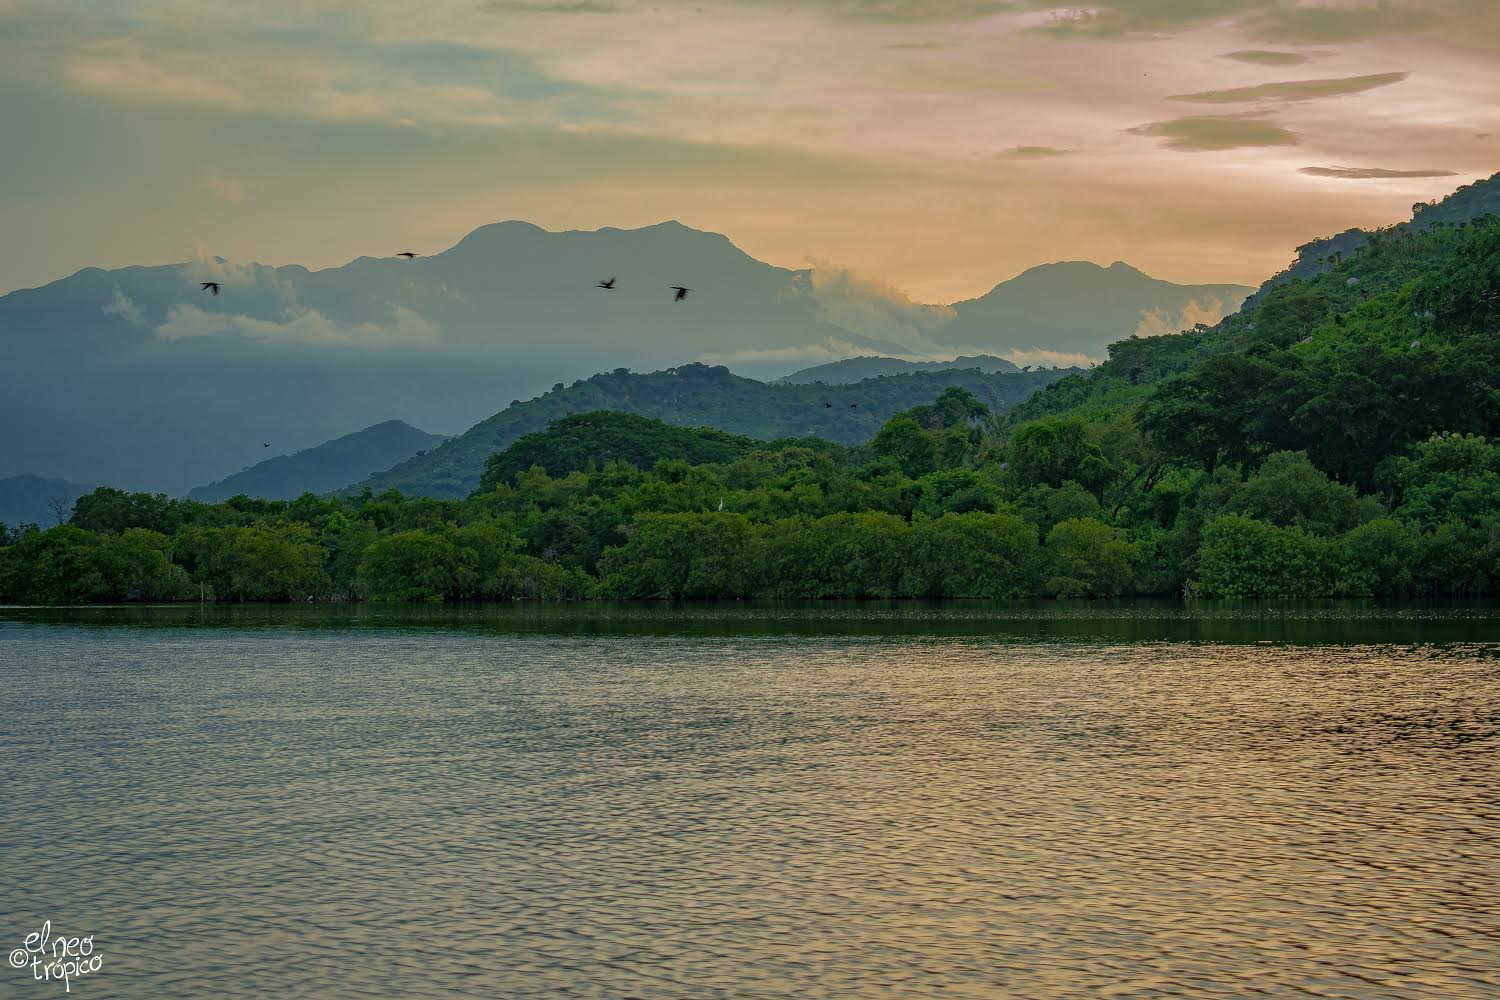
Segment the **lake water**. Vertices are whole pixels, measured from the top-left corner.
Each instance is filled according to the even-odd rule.
[[[0,939],[8,952],[49,919],[55,934],[93,934],[102,969],[72,984],[75,997],[881,997],[1248,996],[1379,997],[1500,996],[1500,612],[1492,607],[1310,605],[1009,605],[388,610],[362,608],[0,610],[0,698],[5,718],[0,799]],[[64,988],[3,967],[0,996],[62,997]]]

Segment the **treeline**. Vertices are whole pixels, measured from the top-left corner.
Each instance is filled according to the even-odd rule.
[[[464,501],[409,498],[394,494],[210,504],[101,489],[79,499],[71,524],[7,532],[0,554],[0,598],[34,604],[201,599],[240,601],[363,600],[437,601],[601,598],[1025,597],[1035,595],[1197,594],[1205,597],[1500,593],[1500,447],[1476,435],[1437,434],[1389,466],[1389,502],[1332,480],[1300,453],[1276,453],[1254,470],[1122,467],[1109,459],[1098,439],[1101,429],[1078,417],[1051,417],[1021,425],[1001,443],[981,430],[982,406],[953,389],[935,407],[893,419],[867,448],[833,451],[791,445],[712,465],[662,458],[648,472],[621,461],[553,477],[538,467]]]

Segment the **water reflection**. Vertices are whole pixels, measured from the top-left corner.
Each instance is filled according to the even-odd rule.
[[[592,616],[475,609],[418,615],[326,611],[0,612],[0,665],[6,721],[0,832],[9,882],[0,906],[0,933],[12,935],[44,920],[95,933],[109,963],[85,984],[89,996],[987,997],[1304,995],[1334,997],[1500,996],[1494,882],[1500,863],[1500,668],[1493,657],[1495,620],[1480,609],[1290,618],[1103,612],[1074,632],[1069,620],[949,606],[918,611],[867,608],[851,624],[824,609],[752,608],[734,615],[654,608]],[[1412,637],[1426,627],[1457,637],[1440,646]]]
[[[995,637],[1049,641],[1168,641],[1243,644],[1500,643],[1500,603],[1444,601],[1389,603],[1355,599],[1283,601],[1196,601],[1138,599],[1109,601],[669,602],[537,603],[423,606],[401,605],[190,605],[47,608],[0,606],[0,621],[151,628],[392,629],[429,628],[503,634],[642,635],[790,635],[794,636]]]

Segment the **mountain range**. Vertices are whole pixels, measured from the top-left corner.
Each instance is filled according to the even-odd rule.
[[[866,355],[927,359],[965,353],[1052,352],[1081,361],[1133,331],[1165,332],[1235,307],[1238,286],[1177,286],[1122,265],[1056,264],[1035,268],[979,297],[950,307],[918,305],[845,274],[781,268],[753,259],[725,238],[670,222],[635,230],[549,232],[519,221],[478,228],[447,251],[410,260],[365,257],[325,270],[233,262],[203,254],[186,263],[85,270],[38,288],[0,296],[0,419],[16,430],[0,457],[0,476],[28,473],[176,494],[230,476],[260,460],[266,444],[287,455],[394,417],[443,433],[457,433],[556,382],[622,366],[646,372],[697,360],[757,378],[772,378],[805,363]],[[672,285],[694,289],[683,301],[673,301]],[[595,282],[613,277],[614,290],[596,289]],[[216,281],[217,296],[199,287]]]
[[[806,368],[774,380],[775,383],[805,384],[818,382],[833,385],[847,384],[875,377],[924,371],[971,368],[987,373],[1016,372],[1022,369],[1006,359],[989,356],[958,357],[950,361],[910,361],[896,358],[860,356]]]

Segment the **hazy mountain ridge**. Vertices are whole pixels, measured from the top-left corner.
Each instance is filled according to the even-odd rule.
[[[61,479],[24,474],[0,479],[0,523],[13,528],[25,524],[35,524],[49,527],[61,517],[65,520],[75,500],[94,487],[71,482]]]
[[[334,491],[353,481],[383,470],[447,440],[445,436],[426,433],[399,420],[390,420],[289,455],[278,455],[224,479],[189,491],[189,498],[206,502],[216,502],[239,494],[266,499],[293,499],[305,493],[321,494]]]
[[[464,497],[477,486],[489,455],[565,416],[603,410],[632,413],[687,427],[710,427],[761,440],[812,437],[848,444],[869,440],[892,414],[935,399],[948,385],[964,386],[995,410],[1004,409],[1072,370],[988,375],[968,368],[894,375],[841,386],[769,384],[734,375],[725,367],[694,364],[645,374],[617,370],[554,389],[534,399],[515,403],[425,454],[408,460],[345,491],[397,489],[404,493],[442,497]]]
[[[955,369],[975,369],[987,373],[1014,373],[1022,369],[1006,359],[990,356],[958,357],[951,361],[912,361],[896,358],[861,356],[803,369],[773,380],[773,384],[808,384],[818,382],[832,385],[856,382],[867,378],[906,373]]]
[[[1212,324],[1237,310],[1253,289],[1235,284],[1181,285],[1151,277],[1119,260],[1105,267],[1084,260],[1039,265],[997,285],[983,296],[953,304],[954,320],[934,333],[934,340],[962,349],[1041,349],[1063,355],[1103,356],[1106,345],[1135,333],[1150,335],[1179,332],[1200,323]]]
[[[1175,286],[1124,268],[1139,294],[1118,295],[1119,271],[1081,264],[1046,265],[1014,279],[1033,291],[1007,292],[1013,281],[953,310],[893,302],[881,285],[832,280],[754,260],[723,236],[669,223],[631,230],[548,232],[525,222],[481,226],[448,250],[411,260],[367,257],[322,270],[201,258],[184,264],[82,270],[57,282],[0,297],[0,371],[26,375],[0,378],[0,421],[27,428],[0,457],[0,476],[45,468],[70,479],[175,493],[234,474],[259,459],[263,441],[289,453],[393,416],[442,432],[457,432],[492,414],[505,400],[528,397],[580,368],[654,370],[696,359],[726,364],[742,375],[773,378],[797,364],[864,354],[941,357],[980,342],[994,350],[1043,348],[1081,359],[1153,316],[1173,318],[1207,286]],[[1098,299],[1101,305],[1086,316],[1067,304]],[[670,285],[693,288],[686,300],[674,303]],[[203,280],[220,283],[217,297],[199,289]],[[920,325],[902,324],[912,309],[923,313]],[[1048,325],[1052,313],[1072,315],[1067,323]],[[617,278],[613,291],[594,287],[605,278]],[[944,343],[906,343],[932,334]]]
[[[887,352],[903,346],[860,336],[817,319],[806,300],[784,294],[798,273],[750,259],[723,237],[669,223],[641,230],[550,233],[519,222],[479,228],[443,254],[411,260],[363,258],[321,271],[204,259],[185,264],[82,271],[49,285],[0,297],[0,371],[27,373],[1,384],[0,420],[29,429],[0,459],[0,475],[49,467],[69,477],[173,493],[234,473],[258,457],[264,440],[290,452],[397,414],[417,425],[458,432],[492,412],[507,399],[528,396],[578,369],[580,356],[594,366],[662,367],[721,347],[800,352],[808,343]],[[696,290],[682,303],[671,301],[673,283]],[[221,282],[218,297],[199,290],[206,279]],[[596,289],[596,280],[618,277],[614,291]]]

